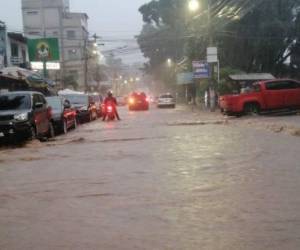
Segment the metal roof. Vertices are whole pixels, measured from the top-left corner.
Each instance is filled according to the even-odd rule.
[[[255,80],[253,81],[264,80],[272,80],[276,79],[272,74],[268,73],[251,73],[249,74],[243,74],[229,75],[229,78],[236,81],[250,81]]]

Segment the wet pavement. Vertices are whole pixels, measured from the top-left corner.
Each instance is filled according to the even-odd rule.
[[[127,112],[126,108],[121,111],[123,120],[119,122],[104,123],[99,121],[83,125],[77,130],[46,143],[32,142],[25,147],[14,149],[0,149],[0,249],[8,250],[105,249],[144,249],[163,250],[170,249],[233,250],[237,249],[248,250],[300,250],[300,138],[286,133],[275,133],[270,130],[260,129],[255,126],[256,120],[238,123],[216,115],[193,113],[180,107],[175,110],[158,110],[154,108],[148,112]]]

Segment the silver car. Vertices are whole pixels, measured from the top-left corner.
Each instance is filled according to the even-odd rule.
[[[170,94],[164,94],[160,96],[159,96],[158,100],[157,105],[158,108],[162,108],[166,107],[167,109],[167,107],[174,108],[176,107],[176,102],[174,97]]]

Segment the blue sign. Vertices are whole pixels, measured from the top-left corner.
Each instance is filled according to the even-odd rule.
[[[196,79],[205,79],[210,78],[210,71],[209,64],[205,61],[193,61],[192,66],[193,64],[193,77]]]

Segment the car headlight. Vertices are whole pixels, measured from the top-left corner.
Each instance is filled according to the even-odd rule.
[[[28,120],[28,113],[22,113],[20,114],[14,115],[14,119],[18,121],[24,121]]]

